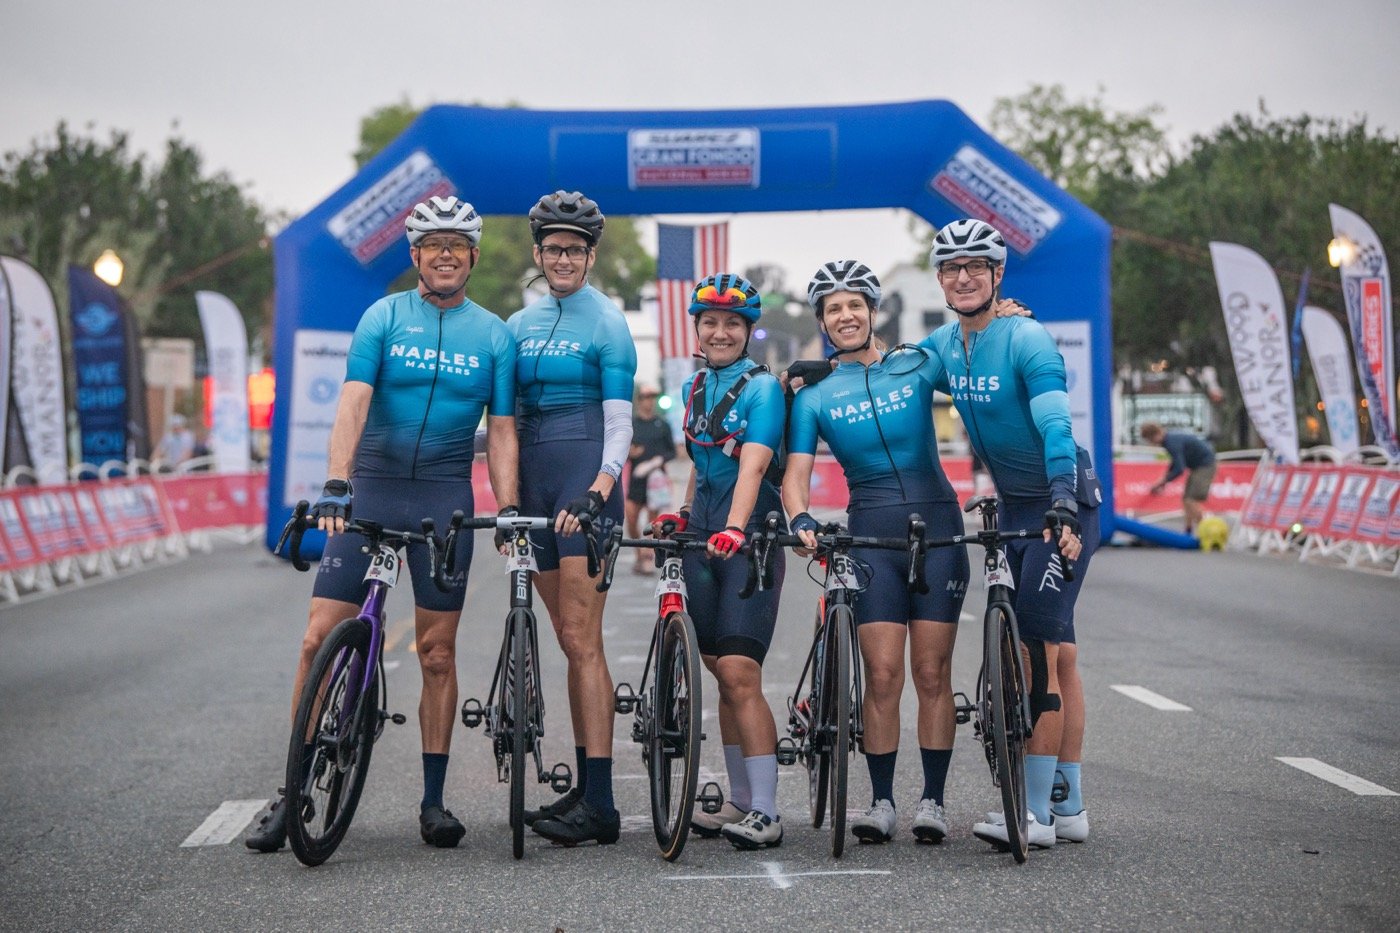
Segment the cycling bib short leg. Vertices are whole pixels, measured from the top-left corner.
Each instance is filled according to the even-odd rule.
[[[1074,640],[1073,621],[1075,604],[1092,557],[1100,542],[1099,517],[1096,509],[1080,507],[1082,553],[1073,563],[1074,580],[1066,582],[1060,567],[1056,545],[1044,542],[1039,535],[1031,539],[1007,542],[1006,556],[1016,582],[1015,610],[1022,638],[1054,643]],[[1042,528],[1049,502],[1003,502],[999,509],[999,523],[1003,530]]]
[[[570,440],[535,443],[521,449],[520,462],[521,507],[523,514],[553,518],[573,500],[583,495],[597,478],[602,455],[602,440]],[[585,556],[587,552],[586,538],[582,533],[565,536],[557,534],[551,529],[530,531],[539,571],[559,570],[560,557]],[[620,524],[623,520],[623,490],[616,486],[605,503],[602,513],[603,531],[610,527],[609,522]]]
[[[854,548],[851,555],[868,565],[873,573],[868,587],[854,605],[857,624],[879,621],[907,624],[912,619],[932,620],[957,624],[969,579],[969,563],[965,547],[929,549],[924,560],[925,578],[930,587],[927,594],[912,594],[907,590],[908,552]],[[850,533],[858,536],[905,537],[908,532],[909,515],[916,512],[925,521],[929,538],[949,537],[963,532],[962,514],[956,502],[914,502],[853,510],[849,513]]]
[[[756,590],[745,600],[738,595],[748,580],[748,560],[738,557],[727,560],[692,551],[685,552],[682,558],[690,611],[701,654],[718,657],[737,655],[749,657],[761,666],[771,644],[785,572],[785,553],[776,548],[772,556],[773,586],[763,591]],[[699,540],[706,540],[714,531],[696,528]]]

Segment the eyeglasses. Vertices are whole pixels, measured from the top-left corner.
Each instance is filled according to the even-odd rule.
[[[960,264],[948,262],[943,263],[939,268],[937,273],[940,278],[955,282],[965,270],[970,278],[977,278],[988,274],[992,266],[991,261],[984,259],[972,259],[964,263]]]
[[[693,298],[693,303],[719,308],[743,307],[748,300],[748,295],[743,291],[735,287],[727,288],[722,294],[713,284],[708,284],[696,289]]]
[[[473,246],[466,238],[456,237],[425,239],[418,244],[418,250],[432,254],[444,252],[451,252],[454,256],[463,257],[468,255]]]
[[[588,255],[590,248],[586,246],[576,245],[564,247],[553,245],[540,246],[541,255],[548,260],[556,260],[566,255],[570,260],[581,260]]]

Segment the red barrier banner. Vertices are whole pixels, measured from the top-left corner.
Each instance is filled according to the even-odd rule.
[[[16,490],[0,492],[0,552],[0,570],[8,571],[20,569],[43,561],[30,538],[28,530],[21,517],[19,502],[20,493]]]
[[[1172,480],[1161,493],[1154,495],[1150,489],[1166,472],[1166,463],[1151,461],[1121,461],[1114,464],[1114,506],[1119,513],[1131,517],[1140,512],[1165,512],[1179,509],[1186,480],[1185,475]],[[1205,506],[1207,513],[1237,513],[1243,510],[1257,466],[1254,462],[1230,461],[1219,462]]]
[[[1397,494],[1400,494],[1400,477],[1393,473],[1378,473],[1367,497],[1354,535],[1356,539],[1377,544],[1384,544],[1387,531],[1396,510]]]
[[[1299,522],[1307,500],[1317,476],[1313,467],[1304,465],[1289,467],[1290,474],[1281,503],[1271,523],[1276,530],[1286,531]]]
[[[22,518],[29,531],[30,539],[41,560],[52,561],[89,552],[91,545],[71,494],[61,495],[58,490],[68,491],[63,487],[39,487],[33,492],[18,499]]]
[[[1341,489],[1331,514],[1326,521],[1324,531],[1328,536],[1349,539],[1354,536],[1357,523],[1375,476],[1373,472],[1359,468],[1349,467],[1342,471]]]
[[[159,481],[179,530],[185,532],[231,526],[256,526],[264,523],[266,514],[266,474],[191,474],[182,476],[163,478]]]
[[[170,515],[159,486],[152,478],[144,477],[107,482],[98,485],[95,493],[99,510],[112,534],[114,545],[122,546],[172,534],[178,531]]]
[[[1310,532],[1314,532],[1321,528],[1331,512],[1341,485],[1342,473],[1334,468],[1316,471],[1315,482],[1297,519],[1304,529]]]

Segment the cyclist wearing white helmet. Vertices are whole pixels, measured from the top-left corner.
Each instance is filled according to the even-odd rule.
[[[560,190],[541,198],[529,212],[535,259],[550,293],[510,317],[507,323],[517,343],[518,430],[522,454],[520,507],[525,514],[556,516],[553,530],[532,533],[538,564],[535,586],[545,604],[568,663],[568,686],[578,780],[574,789],[551,804],[526,814],[526,821],[542,836],[567,846],[590,840],[609,845],[617,840],[621,822],[612,795],[614,689],[604,652],[602,621],[606,595],[598,593],[588,573],[583,524],[606,526],[623,520],[624,492],[615,489],[630,448],[636,353],[626,321],[614,302],[587,283],[605,223],[598,205],[581,193]]]
[[[916,347],[898,347],[886,353],[873,334],[882,291],[877,276],[863,263],[847,260],[824,264],[811,279],[807,297],[840,362],[830,374],[796,392],[789,423],[789,462],[781,491],[793,531],[811,547],[818,522],[807,512],[818,437],[825,440],[844,471],[850,491],[849,531],[862,536],[905,537],[911,512],[921,515],[931,536],[945,537],[962,532],[962,519],[955,493],[942,468],[933,431],[933,358]],[[900,702],[905,682],[906,642],[918,701],[917,732],[924,779],[911,827],[917,841],[937,843],[948,833],[943,797],[955,733],[955,707],[951,686],[951,659],[970,568],[964,547],[930,550],[925,559],[926,594],[910,594],[906,585],[908,567],[903,555],[884,550],[856,549],[851,553],[868,572],[867,585],[854,606],[864,667],[864,748],[872,789],[871,808],[851,822],[852,833],[864,842],[883,843],[893,838],[897,825],[893,787],[900,732]]]
[[[1101,495],[1089,456],[1072,437],[1064,362],[1052,337],[1039,323],[1020,317],[998,318],[993,311],[1006,268],[1007,248],[999,232],[982,220],[966,219],[950,223],[936,234],[929,258],[957,320],[938,329],[920,345],[936,353],[940,365],[939,388],[951,394],[974,449],[989,470],[1000,497],[1000,525],[1007,529],[1045,526],[1042,540],[1009,542],[1006,554],[1016,582],[1016,610],[1030,675],[1030,703],[1035,726],[1027,747],[1026,772],[1031,844],[1045,848],[1060,840],[1085,841],[1089,829],[1079,784],[1084,715],[1073,620],[1075,602],[1100,534],[1097,508]],[[1006,845],[1005,818],[994,813],[974,826],[974,834],[996,845]],[[1058,774],[1067,788],[1065,799],[1052,801]],[[1064,579],[1065,560],[1075,561],[1073,581]]]
[[[471,204],[449,195],[417,204],[405,219],[410,258],[420,278],[416,289],[388,295],[368,307],[354,333],[329,446],[328,479],[310,513],[329,537],[316,578],[293,691],[294,707],[313,657],[327,633],[341,620],[358,612],[370,556],[361,552],[360,541],[340,534],[352,514],[397,528],[415,528],[428,515],[444,528],[455,509],[471,514],[474,431],[486,412],[490,481],[498,501],[516,502],[518,452],[515,429],[515,344],[502,320],[465,297],[466,284],[479,256],[482,220]],[[419,714],[423,753],[424,793],[419,809],[422,840],[437,847],[454,847],[466,830],[443,805],[442,795],[457,701],[455,646],[471,555],[468,535],[451,593],[444,595],[431,582],[424,546],[409,546],[408,559],[415,601],[416,650],[423,682]],[[250,849],[267,852],[283,846],[287,814],[281,798],[245,842]]]

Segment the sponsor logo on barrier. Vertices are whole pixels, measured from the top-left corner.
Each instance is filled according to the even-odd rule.
[[[1023,254],[1029,253],[1057,227],[1063,218],[1060,212],[1014,179],[989,158],[970,145],[963,145],[928,183],[928,189],[944,197],[968,215],[980,218],[998,229],[1008,244]]]
[[[665,187],[759,187],[760,133],[756,128],[719,128],[715,129],[653,129],[631,130],[628,134],[629,187],[633,189]]]

